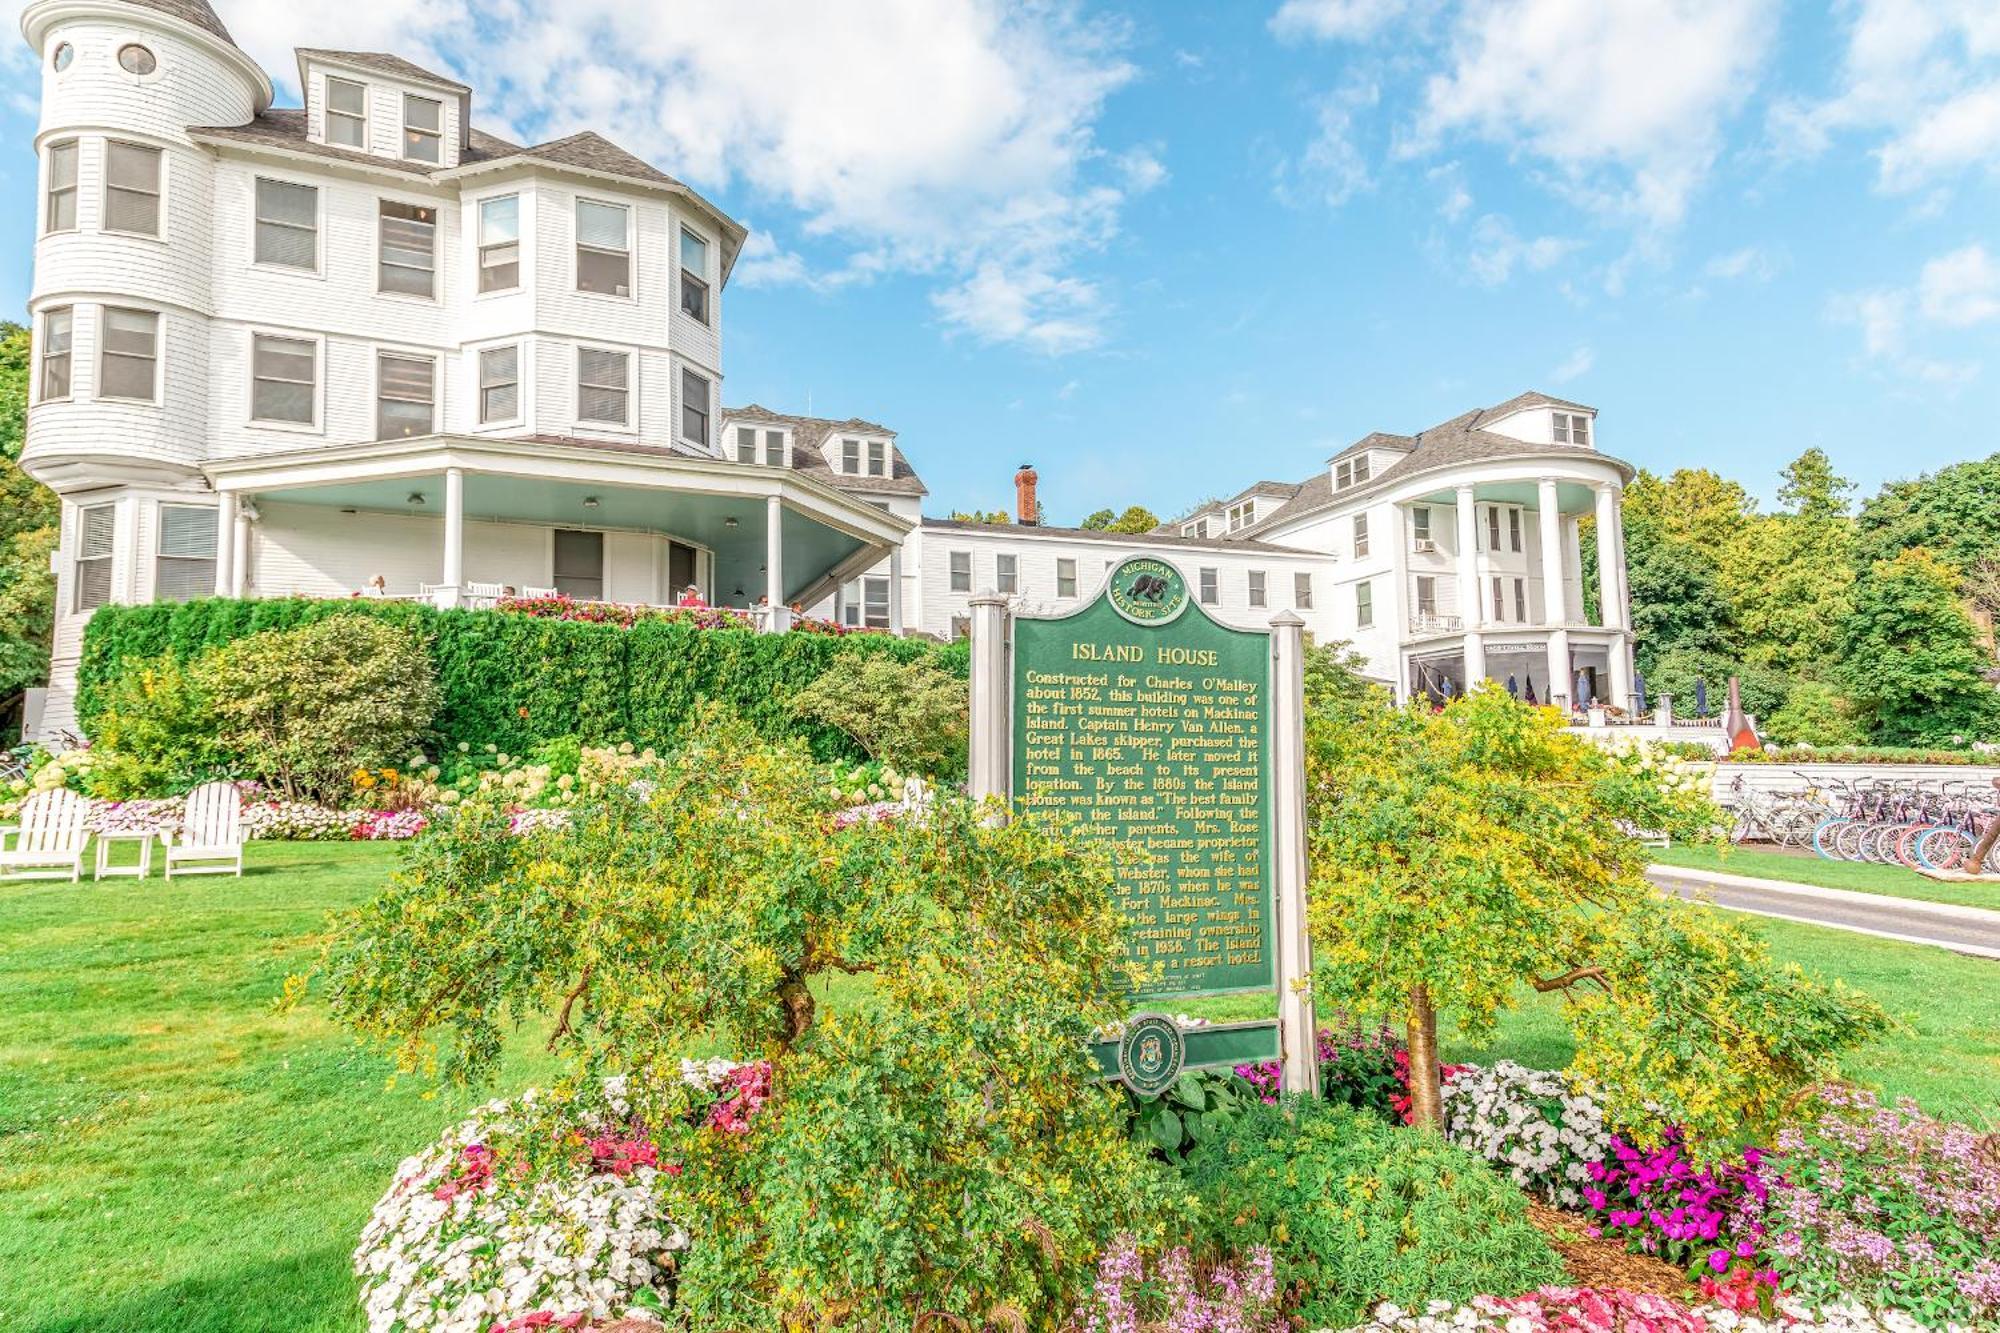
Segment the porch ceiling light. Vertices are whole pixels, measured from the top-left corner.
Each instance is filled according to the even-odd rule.
[[[425,496],[420,492],[412,492],[407,498],[407,503],[413,506],[421,506],[426,503]]]
[[[595,509],[599,507],[600,502],[598,497],[594,496],[586,496],[582,502],[583,506],[587,509]]]
[[[724,518],[724,526],[732,530],[738,526],[738,519],[732,516]]]

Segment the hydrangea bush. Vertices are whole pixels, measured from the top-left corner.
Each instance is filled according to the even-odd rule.
[[[1465,1065],[1442,1086],[1446,1138],[1484,1158],[1525,1190],[1557,1206],[1575,1208],[1585,1204],[1584,1190],[1592,1184],[1591,1166],[1603,1162],[1610,1153],[1613,1136],[1606,1125],[1602,1106],[1585,1090],[1561,1072],[1534,1070],[1508,1060],[1489,1067]]]
[[[1767,1225],[1773,1262],[1789,1289],[1810,1302],[1852,1297],[1895,1305],[1934,1322],[1955,1319],[1986,1327],[2000,1325],[2000,1154],[1985,1150],[1973,1129],[1930,1119],[1907,1099],[1888,1106],[1866,1092],[1831,1086],[1819,1090],[1816,1116],[1804,1127],[1783,1130],[1778,1137]]]

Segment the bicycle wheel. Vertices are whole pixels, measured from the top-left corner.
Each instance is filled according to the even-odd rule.
[[[1841,860],[1857,862],[1865,861],[1866,857],[1861,849],[1863,840],[1872,825],[1862,820],[1852,820],[1836,834],[1836,850]]]
[[[1929,832],[1935,825],[1928,823],[1910,823],[1901,829],[1894,841],[1894,859],[1904,867],[1915,870],[1923,865],[1917,855],[1916,848],[1923,835]]]
[[[1973,846],[1973,839],[1961,829],[1950,826],[1938,826],[1925,831],[1916,844],[1916,852],[1919,862],[1925,867],[1935,870],[1950,870],[1958,868],[1969,855]]]
[[[1816,853],[1824,859],[1833,860],[1842,859],[1838,853],[1837,841],[1840,829],[1847,825],[1849,821],[1836,815],[1821,820],[1815,828],[1812,836],[1811,843]]]

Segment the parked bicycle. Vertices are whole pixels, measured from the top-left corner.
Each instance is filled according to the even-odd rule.
[[[1829,780],[1839,793],[1835,809],[1814,828],[1810,842],[1818,854],[1827,859],[1902,865],[1912,869],[1951,870],[1964,863],[1984,829],[2000,815],[1989,792],[1975,791],[1963,780],[1875,777],[1846,782]]]
[[[1809,784],[1805,790],[1794,793],[1772,794],[1748,786],[1740,773],[1732,781],[1728,804],[1736,816],[1730,836],[1734,842],[1767,841],[1786,847],[1802,847],[1811,843],[1815,831],[1833,810]]]

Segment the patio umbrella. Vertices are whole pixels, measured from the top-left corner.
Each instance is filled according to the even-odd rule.
[[[1594,702],[1588,676],[1585,672],[1579,670],[1576,679],[1576,688],[1575,697],[1578,707],[1587,708]]]
[[[1525,693],[1525,701],[1531,705],[1537,705],[1538,702],[1532,680],[1531,674],[1526,678]]]
[[[1634,672],[1634,685],[1636,696],[1636,711],[1642,715],[1647,711],[1647,691],[1645,679],[1642,672]]]
[[[1506,688],[1511,697],[1518,698],[1520,693],[1515,675],[1514,676],[1511,672],[1506,681]]]
[[[1697,716],[1704,718],[1708,715],[1708,695],[1705,677],[1698,676],[1695,685],[1695,700]]]

